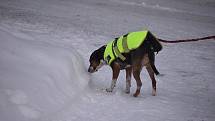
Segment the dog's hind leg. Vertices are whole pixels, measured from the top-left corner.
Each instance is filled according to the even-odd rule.
[[[133,68],[133,75],[136,81],[137,87],[136,92],[132,95],[135,97],[137,97],[140,93],[141,88],[142,84],[140,77],[140,73],[142,69],[142,68],[141,64],[135,64]]]
[[[156,82],[153,69],[152,68],[150,64],[149,64],[145,66],[147,67],[146,68],[152,81],[152,95],[155,96],[156,96]]]
[[[126,91],[125,91],[128,95],[130,93],[131,81],[131,77],[132,67],[128,67],[127,69],[126,67]]]

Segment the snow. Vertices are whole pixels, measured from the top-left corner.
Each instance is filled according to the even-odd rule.
[[[22,34],[16,33],[16,36],[13,35],[1,29],[0,33],[1,39],[1,62],[1,100],[2,98],[1,105],[3,106],[7,105],[7,112],[3,111],[6,109],[1,108],[1,112],[5,112],[0,116],[5,120],[13,120],[21,116],[28,119],[36,119],[42,115],[40,114],[52,113],[57,111],[62,108],[65,104],[70,102],[70,100],[74,100],[86,87],[89,80],[89,76],[85,70],[83,60],[79,54],[73,49],[66,49],[40,42],[31,41],[24,39],[28,37],[26,37]],[[19,36],[23,38],[17,37]]]
[[[122,71],[118,80],[116,89],[111,93],[107,93],[104,89],[110,86],[112,73],[110,67],[106,66],[101,68],[96,74],[88,74],[87,69],[89,64],[88,60],[90,55],[93,51],[106,43],[113,38],[131,31],[146,29],[150,29],[157,37],[170,40],[214,35],[215,29],[215,2],[212,0],[152,0],[76,0],[1,0],[0,3],[0,106],[0,121],[107,121],[127,121],[131,120],[158,121],[213,121],[215,118],[215,85],[214,81],[215,65],[215,42],[211,40],[190,43],[170,44],[164,44],[164,49],[156,57],[156,65],[163,76],[156,76],[158,93],[157,96],[151,96],[151,82],[144,68],[141,74],[143,85],[140,96],[137,98],[132,97],[132,94],[125,94],[125,72]],[[135,81],[132,77],[132,84],[131,93],[135,93],[136,85]]]

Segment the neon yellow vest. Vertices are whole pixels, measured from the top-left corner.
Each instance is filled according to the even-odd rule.
[[[119,58],[124,61],[125,59],[125,58],[122,54],[122,53],[126,53],[130,52],[130,51],[138,48],[144,41],[147,35],[148,31],[136,31],[138,32],[133,32],[129,33],[126,37],[124,36],[120,36],[117,40],[116,46],[114,46],[114,44],[115,40],[113,40],[107,44],[104,54],[104,58],[106,62],[110,65],[116,58]]]

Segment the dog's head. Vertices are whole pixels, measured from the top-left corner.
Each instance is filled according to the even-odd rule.
[[[88,67],[88,72],[92,73],[98,71],[98,69],[102,67],[105,63],[104,59],[103,58],[104,53],[106,46],[105,44],[104,46],[103,46],[96,50],[92,53],[89,60],[90,64],[89,69]]]

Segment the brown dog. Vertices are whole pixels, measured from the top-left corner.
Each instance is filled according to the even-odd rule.
[[[126,53],[122,53],[122,54],[125,58],[126,59],[122,61],[120,58],[116,58],[110,65],[113,73],[112,80],[110,88],[105,89],[108,92],[112,92],[115,86],[120,70],[125,69],[126,71],[126,93],[130,93],[131,81],[131,76],[132,72],[135,79],[137,84],[137,88],[135,93],[132,96],[137,97],[140,93],[141,88],[142,84],[140,77],[140,73],[142,69],[143,66],[145,66],[147,70],[152,81],[152,86],[153,90],[152,91],[152,95],[155,96],[156,94],[156,82],[154,74],[158,75],[159,73],[156,68],[154,64],[155,59],[155,55],[154,52],[158,52],[162,50],[162,46],[158,40],[148,31],[143,43],[136,49],[129,51],[131,52]],[[98,69],[107,64],[107,62],[104,58],[104,53],[107,46],[108,45],[103,46],[92,53],[89,60],[90,61],[90,65],[88,71],[88,72],[92,73],[97,71]]]

